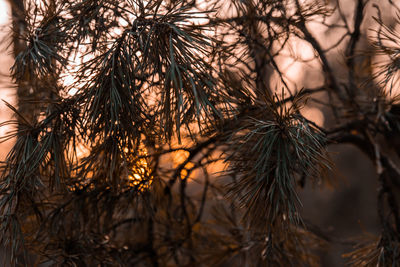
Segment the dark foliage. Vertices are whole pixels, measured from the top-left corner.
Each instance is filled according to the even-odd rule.
[[[381,236],[366,237],[346,256],[351,266],[400,266],[399,154],[387,152],[386,147],[399,152],[400,112],[398,98],[400,50],[400,34],[382,21],[380,8],[376,6],[376,25],[369,50],[363,51],[357,47],[365,33],[362,28],[368,1],[356,0],[352,22],[347,21],[339,4],[317,1],[236,0],[218,1],[155,0],[77,0],[12,1],[15,63],[11,70],[19,98],[17,107],[6,104],[15,114],[15,120],[4,122],[12,130],[0,139],[4,141],[14,138],[15,144],[2,164],[0,190],[0,235],[2,243],[11,253],[11,265],[32,266],[44,263],[61,266],[319,266],[317,250],[330,240],[302,220],[298,191],[308,182],[323,184],[334,169],[327,152],[329,144],[350,143],[364,152],[375,165],[379,183],[377,211],[381,221]],[[323,72],[324,80],[320,87],[297,89],[286,77],[278,62],[294,38],[311,46]],[[343,28],[345,33],[332,48],[324,48],[309,28],[310,21],[330,28]],[[325,111],[335,122],[324,126],[304,117],[302,112],[311,102]],[[339,78],[326,53],[339,46],[343,48],[346,77]],[[386,59],[374,65],[370,61],[368,68],[375,70],[367,73],[356,65],[377,54]],[[339,22],[328,23],[335,16],[339,17]],[[392,1],[387,1],[391,7],[400,11]],[[75,82],[68,84],[65,80],[67,76]],[[272,83],[272,76],[277,77],[278,83]]]

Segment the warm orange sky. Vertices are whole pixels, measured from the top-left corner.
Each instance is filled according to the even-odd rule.
[[[314,52],[310,46],[299,39],[293,38],[288,46],[283,53],[287,55],[278,56],[276,60],[280,68],[284,73],[290,86],[299,88],[304,87],[310,88],[317,87],[324,82],[319,61],[315,60],[307,61],[313,58]],[[15,101],[14,92],[11,85],[10,79],[8,78],[9,70],[12,64],[13,59],[9,52],[5,51],[5,44],[0,44],[0,99],[3,99],[13,104]],[[321,42],[325,48],[330,46],[337,38],[340,34],[339,30],[326,35],[326,28],[319,23],[309,23],[308,26],[310,30]],[[7,0],[0,0],[0,40],[11,33],[9,28],[11,11]],[[307,107],[303,111],[303,115],[313,120],[318,124],[323,124],[324,118],[323,113],[316,108]],[[353,15],[352,12],[354,5],[354,1],[348,0],[341,0],[341,5],[344,9],[345,16],[351,21]],[[11,114],[2,101],[0,101],[0,123],[10,118]],[[372,26],[372,16],[377,12],[373,9],[368,9],[365,23],[363,27],[367,28]],[[334,61],[342,61],[343,47],[339,47],[339,49],[331,52],[339,55]],[[4,145],[0,145],[0,160],[5,156],[7,149]],[[66,83],[74,83],[73,77],[67,74],[64,78]],[[387,11],[387,6],[379,0],[372,0],[372,3],[379,3],[379,5]],[[0,129],[0,137],[8,130],[4,127]],[[303,60],[308,62],[300,62],[297,60]],[[394,14],[384,14],[390,16]],[[331,19],[336,19],[333,15]]]
[[[8,76],[10,67],[12,66],[12,62],[13,58],[10,54],[10,51],[5,51],[7,43],[1,43],[0,46],[0,123],[11,118],[11,113],[9,110],[1,100],[2,99],[12,104],[15,102],[14,91],[12,87],[10,79]],[[9,29],[11,12],[9,4],[6,0],[0,0],[0,41],[7,37],[10,33]],[[0,144],[0,160],[3,160],[10,148],[12,142],[8,142],[4,144]],[[7,130],[5,126],[0,129],[0,136],[3,136]]]

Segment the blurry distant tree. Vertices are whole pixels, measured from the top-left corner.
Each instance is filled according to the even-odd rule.
[[[17,108],[7,104],[15,113],[15,120],[2,123],[14,129],[0,140],[16,139],[15,145],[2,164],[0,190],[0,238],[11,253],[11,264],[34,266],[40,263],[64,266],[318,266],[317,250],[321,244],[330,240],[301,219],[297,192],[308,182],[323,182],[334,169],[325,148],[331,144],[351,143],[365,153],[375,165],[379,181],[377,210],[381,224],[381,234],[374,239],[360,244],[355,251],[346,254],[349,264],[356,266],[400,266],[400,216],[399,212],[400,166],[400,104],[398,98],[400,59],[400,33],[382,22],[380,8],[376,6],[376,27],[369,50],[361,51],[357,46],[365,33],[361,30],[368,0],[356,0],[351,21],[344,16],[340,5],[334,1],[266,0],[187,1],[183,0],[26,0],[12,1],[15,61],[12,76],[18,88],[19,103]],[[287,53],[294,38],[312,46],[325,80],[319,87],[298,90],[286,77],[278,62],[279,57]],[[345,32],[333,47],[325,48],[310,29],[310,22]],[[303,116],[301,111],[311,103],[319,105],[333,122],[323,126]],[[337,46],[343,47],[345,78],[339,78],[326,53]],[[378,54],[386,58],[375,66],[367,60]],[[394,1],[388,1],[392,8],[400,12]],[[272,84],[273,75],[281,81]]]

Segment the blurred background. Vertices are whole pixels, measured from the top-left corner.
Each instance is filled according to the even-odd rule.
[[[0,69],[0,98],[6,101],[11,104],[15,104],[15,91],[11,80],[9,75],[10,69],[13,63],[12,47],[11,40],[11,8],[9,2],[5,0],[0,0]],[[0,106],[0,122],[3,122],[11,118],[11,113],[2,100]],[[8,142],[0,144],[0,159],[3,160],[7,154],[13,142],[12,139]],[[5,127],[0,127],[0,136],[2,136],[9,130]]]
[[[354,244],[349,240],[366,233],[379,234],[379,226],[376,211],[377,179],[372,162],[355,147],[348,145],[330,145],[330,151],[336,166],[338,175],[332,178],[332,184],[317,186],[308,183],[300,194],[303,205],[303,218],[307,221],[314,223],[309,227],[315,227],[316,231],[320,231],[329,241],[321,252],[322,266],[332,267],[345,265],[341,254],[351,251]],[[319,61],[315,59],[313,49],[306,43],[297,39],[289,40],[292,51],[288,51],[287,57],[280,57],[277,62],[286,75],[285,79],[294,88],[315,88],[323,84],[323,76]],[[13,105],[16,103],[15,89],[9,76],[10,69],[13,63],[11,28],[11,11],[10,2],[6,0],[0,0],[0,60],[0,98]],[[379,4],[385,21],[390,25],[391,19],[395,17],[395,12],[379,1],[370,1],[362,28],[362,36],[357,50],[369,49],[371,32],[376,25],[373,20],[376,10],[372,5]],[[342,34],[340,28],[328,28],[319,23],[309,24],[309,28],[325,48],[329,48],[338,41]],[[337,77],[347,77],[341,66],[344,64],[344,42],[329,51],[328,58]],[[303,111],[305,116],[320,125],[333,125],[333,120],[326,111],[311,105]],[[355,0],[339,0],[344,16],[351,22],[355,5]],[[2,100],[0,106],[0,123],[9,119],[13,116]],[[13,143],[13,139],[0,144],[0,160],[4,159]],[[330,18],[333,22],[340,19],[340,15],[336,12]],[[0,127],[0,136],[4,135],[9,129]],[[271,76],[271,83],[278,83],[277,77]]]

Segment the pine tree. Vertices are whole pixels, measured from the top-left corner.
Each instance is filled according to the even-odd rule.
[[[375,5],[375,29],[372,33],[374,41],[366,51],[359,48],[360,39],[367,34],[362,28],[368,1],[356,0],[352,20],[346,19],[338,2],[286,0],[229,0],[225,1],[165,0],[77,0],[13,1],[13,36],[15,63],[11,70],[13,79],[18,88],[18,107],[7,105],[15,114],[15,119],[1,124],[13,128],[1,141],[15,138],[15,144],[2,165],[0,189],[0,235],[3,245],[11,252],[11,262],[3,264],[34,266],[43,263],[56,266],[318,266],[319,260],[316,253],[321,245],[330,240],[301,218],[301,202],[297,194],[306,183],[323,184],[334,178],[335,168],[327,151],[331,144],[351,144],[363,151],[375,166],[379,184],[377,195],[381,234],[357,245],[354,251],[345,255],[351,266],[400,266],[399,166],[397,161],[399,155],[400,109],[397,95],[400,46],[400,34],[383,22],[380,8]],[[293,38],[309,44],[320,63],[325,82],[320,87],[296,89],[288,80],[277,61],[287,50]],[[310,29],[310,22],[323,24],[330,29],[343,28],[346,32],[333,47],[326,49]],[[322,126],[303,116],[301,111],[316,102],[334,121]],[[343,48],[343,61],[347,76],[341,79],[326,53],[339,45]],[[378,54],[387,59],[374,66],[369,59]],[[330,19],[338,15],[341,24],[331,23]],[[388,0],[390,7],[400,12],[399,6]],[[278,82],[272,83],[272,77],[278,77]],[[329,102],[321,101],[322,94]]]

